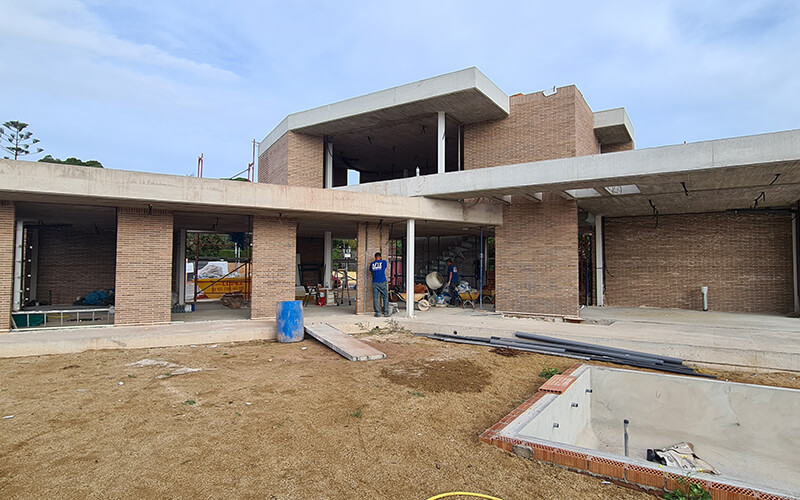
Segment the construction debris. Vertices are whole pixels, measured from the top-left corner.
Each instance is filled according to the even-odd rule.
[[[449,342],[505,348],[528,352],[566,357],[590,361],[599,361],[650,369],[672,373],[712,378],[713,376],[695,372],[693,368],[683,365],[683,359],[623,349],[520,332],[515,332],[516,339],[492,336],[491,338],[442,334],[417,334],[431,339]]]
[[[170,369],[170,373],[157,376],[157,378],[168,378],[174,376],[198,372],[204,370],[201,368],[191,368],[181,365],[161,360],[143,359],[136,362],[127,364],[126,366],[131,366],[140,368],[156,366]]]
[[[231,293],[227,293],[221,296],[220,300],[223,305],[232,309],[241,309],[242,307],[247,301],[244,295],[239,291]]]

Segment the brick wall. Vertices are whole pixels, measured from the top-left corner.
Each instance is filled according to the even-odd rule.
[[[791,216],[787,214],[757,214],[739,215],[719,213],[664,216],[659,216],[657,228],[652,217],[605,218],[606,303],[611,306],[634,307],[643,306],[702,310],[701,286],[709,286],[709,309],[717,311],[764,312],[786,313],[793,311]]]
[[[259,158],[258,182],[276,184],[324,188],[324,138],[289,131],[265,151]]]
[[[262,183],[279,184],[285,185],[288,184],[289,138],[288,134],[284,134],[262,154],[258,158],[258,182]]]
[[[501,311],[571,315],[575,315],[578,310],[578,238],[577,208],[575,200],[567,200],[556,194],[544,193],[542,202],[535,202],[514,196],[511,204],[503,208],[503,225],[496,228],[495,250],[496,254],[496,310]]]
[[[557,94],[546,97],[540,92],[510,97],[510,114],[506,119],[464,125],[464,169],[470,169],[544,160],[597,153],[597,145],[593,132],[593,117],[581,94],[575,86],[558,88]]]
[[[160,323],[171,321],[172,246],[173,228],[173,217],[171,212],[155,209],[150,213],[145,209],[119,208],[117,219],[117,232],[115,325]]]
[[[635,143],[632,141],[620,143],[610,144],[601,144],[601,153],[609,153],[623,151],[629,151],[634,149],[634,144]]]
[[[116,233],[112,230],[102,230],[98,232],[93,228],[43,228],[34,229],[38,232],[38,256],[36,300],[49,301],[53,304],[71,304],[78,298],[92,291],[115,288],[116,279],[115,269],[116,259]]]
[[[324,138],[289,131],[289,147],[288,156],[289,160],[288,185],[324,188]]]
[[[261,216],[255,216],[253,220],[252,292],[251,318],[275,318],[277,301],[295,300],[295,291],[296,232],[297,226],[296,221],[280,218]]]
[[[15,223],[15,208],[13,202],[0,200],[0,333],[8,332],[10,328],[13,288]]]
[[[374,314],[372,294],[372,276],[368,268],[369,264],[373,261],[375,252],[382,252],[383,258],[387,263],[389,232],[385,224],[380,230],[377,223],[358,223],[356,262],[356,267],[358,274],[357,290],[355,294],[356,300],[356,314]]]
[[[575,105],[575,133],[576,149],[575,156],[583,156],[587,155],[598,154],[599,150],[599,144],[596,136],[594,132],[594,114],[578,89],[573,86],[575,95],[574,99]]]

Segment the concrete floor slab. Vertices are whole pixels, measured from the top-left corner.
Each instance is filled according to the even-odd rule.
[[[507,318],[489,311],[439,307],[417,313],[417,318],[407,319],[402,313],[387,319],[354,314],[354,306],[326,306],[307,305],[303,310],[306,322],[327,323],[347,333],[369,330],[376,326],[383,328],[401,327],[416,333],[446,333],[490,337],[494,335],[512,337],[516,330],[682,358],[691,363],[718,365],[734,368],[800,371],[800,319],[771,315],[707,312],[660,309],[584,308],[580,314],[586,321],[582,325],[521,318]],[[144,327],[99,327],[20,332],[0,336],[0,357],[6,357],[81,351],[89,349],[132,348],[267,339],[275,339],[275,320],[228,320],[219,321],[177,323]]]

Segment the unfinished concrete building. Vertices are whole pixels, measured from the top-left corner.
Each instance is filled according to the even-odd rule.
[[[30,326],[31,316],[61,309],[89,291],[114,289],[114,308],[85,306],[103,322],[119,325],[169,323],[177,306],[186,303],[186,241],[190,232],[246,233],[252,246],[248,270],[251,328],[267,328],[277,301],[294,299],[298,280],[329,285],[333,271],[332,242],[336,239],[357,239],[351,265],[362,272],[376,250],[392,255],[392,284],[408,291],[451,254],[471,284],[495,298],[495,310],[519,314],[573,316],[583,304],[701,309],[704,305],[719,311],[790,313],[798,311],[797,212],[800,189],[800,130],[639,150],[634,149],[634,129],[624,108],[593,111],[575,85],[509,97],[475,67],[289,115],[259,145],[258,182],[250,183],[0,159],[0,331]],[[357,314],[372,310],[369,277],[363,272],[348,304]]]

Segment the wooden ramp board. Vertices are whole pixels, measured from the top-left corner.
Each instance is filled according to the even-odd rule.
[[[347,359],[351,361],[364,361],[384,359],[386,355],[368,344],[349,336],[328,324],[314,324],[305,326],[306,333]]]

